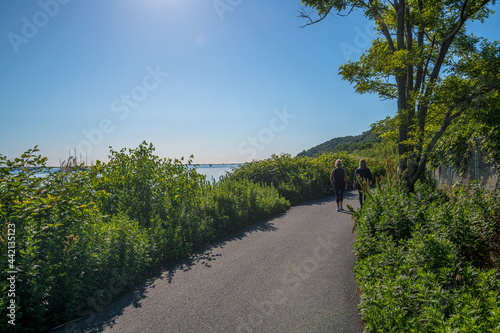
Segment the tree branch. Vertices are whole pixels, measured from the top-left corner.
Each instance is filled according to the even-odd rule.
[[[482,86],[474,93],[465,97],[463,97],[455,101],[454,104],[457,105],[465,103],[469,103],[471,102],[478,97],[483,95],[496,89],[500,86],[500,81],[496,81]]]
[[[442,44],[443,44],[447,43],[450,39],[452,40],[461,28],[467,19],[465,15],[465,10],[469,1],[470,0],[465,0],[463,3],[460,11],[459,20],[455,28],[449,33],[447,37],[444,38]]]
[[[343,14],[337,13],[337,15],[344,17],[349,16],[347,15],[351,14],[355,7],[354,5],[353,5],[347,14]]]
[[[441,47],[437,58],[436,63],[430,78],[431,82],[437,79],[439,75],[441,67],[449,48],[451,45],[455,37],[468,19],[469,19],[471,15],[466,15],[466,10],[470,0],[465,0],[462,5],[460,10],[458,22],[457,21],[456,25],[444,39],[441,43]],[[473,13],[476,13],[483,7],[491,0],[484,0]]]
[[[297,17],[302,18],[309,20],[309,22],[304,25],[300,26],[300,28],[304,28],[311,25],[315,24],[322,21],[323,20],[328,16],[333,8],[333,5],[329,7],[327,11],[323,16],[316,20],[314,20],[311,18],[311,14],[306,12],[305,9],[298,10],[299,14]]]
[[[395,51],[396,53],[396,49],[389,30],[385,22],[382,17],[378,11],[374,11],[374,15],[373,15],[375,19],[380,25],[382,29],[382,32],[388,43],[389,48],[393,54]],[[372,6],[373,8],[373,0],[369,0],[370,7],[365,4],[366,9],[371,9]],[[394,8],[395,4],[389,1]]]
[[[455,27],[451,29],[450,33],[444,38],[442,42],[432,71],[429,78],[429,81],[425,90],[423,98],[424,104],[420,108],[420,113],[419,118],[425,121],[425,117],[427,113],[429,97],[432,95],[434,88],[434,83],[439,76],[442,65],[450,47],[455,37],[463,26],[469,17],[464,13],[470,0],[465,0],[462,5],[460,11],[458,21]],[[484,6],[489,0],[484,0],[480,7]],[[426,124],[424,123],[420,125],[421,129]],[[428,59],[428,64],[431,59],[430,55]],[[433,42],[434,47],[434,35]]]
[[[429,154],[433,151],[435,146],[446,130],[452,122],[460,117],[475,98],[476,98],[500,87],[500,81],[496,81],[491,83],[484,86],[479,89],[475,93],[465,97],[459,99],[455,101],[446,114],[442,124],[439,130],[435,133],[433,137],[427,146],[419,162],[416,170],[414,174],[411,178],[411,185],[413,185],[423,172],[424,172],[428,158]],[[453,114],[452,113],[455,108],[459,110]]]
[[[435,45],[436,45],[436,36],[434,35],[432,40],[431,47],[429,54],[430,54],[425,64],[424,70],[423,71],[422,82],[425,82],[428,72],[429,64],[430,63],[432,58],[430,55],[431,55]],[[420,88],[425,89],[425,85],[423,83]],[[421,91],[421,93],[424,93],[424,91]]]
[[[434,148],[437,142],[441,137],[448,127],[455,119],[459,118],[474,99],[486,93],[494,90],[500,86],[500,81],[497,81],[482,87],[475,93],[457,100],[455,102],[449,109],[444,118],[443,123],[440,128],[436,133],[428,145],[427,144],[425,155],[431,152]],[[452,113],[455,108],[459,110],[453,114]]]
[[[423,61],[421,61],[417,67],[417,71],[414,90],[418,93],[420,91],[424,76],[424,74]],[[420,53],[421,57],[424,52],[424,39],[425,27],[420,26],[418,27],[417,40],[417,46],[421,48]],[[418,7],[419,13],[421,16],[423,9],[423,5],[421,0],[418,1]]]

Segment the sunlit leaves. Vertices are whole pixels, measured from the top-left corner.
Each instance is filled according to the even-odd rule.
[[[498,43],[488,43],[466,33],[466,24],[475,20],[484,21],[493,11],[488,7],[496,2],[475,0],[458,2],[454,1],[358,1],[308,0],[301,3],[317,10],[320,16],[330,12],[347,14],[351,10],[359,9],[375,23],[377,36],[372,42],[372,46],[355,62],[350,61],[340,67],[339,72],[343,79],[353,84],[357,93],[376,93],[383,99],[398,99],[397,110],[394,119],[399,123],[398,150],[400,154],[400,167],[402,172],[407,171],[407,181],[410,188],[422,173],[430,156],[440,144],[439,139],[454,126],[449,126],[461,117],[465,117],[475,108],[474,103],[481,99],[491,98],[491,93],[500,86],[500,56]]]
[[[500,306],[498,302],[500,283],[496,270],[499,258],[494,256],[499,241],[495,237],[500,231],[500,226],[494,207],[500,205],[499,196],[488,196],[476,187],[470,188],[457,188],[449,195],[437,189],[430,178],[418,182],[414,193],[409,194],[403,185],[389,177],[379,188],[370,192],[362,210],[354,212],[358,229],[355,248],[358,259],[355,270],[361,293],[360,309],[365,324],[364,332],[497,332],[500,321]]]
[[[68,173],[54,172],[42,178],[37,172],[44,170],[46,159],[35,154],[36,148],[11,161],[0,154],[0,272],[16,270],[16,296],[23,301],[17,310],[18,326],[25,332],[43,331],[73,319],[83,311],[93,314],[161,263],[187,256],[195,249],[241,227],[284,211],[290,204],[272,186],[264,186],[245,180],[232,180],[227,178],[220,184],[212,185],[191,166],[191,161],[162,159],[155,155],[153,145],[144,142],[137,148],[111,151],[110,163],[97,162],[94,167],[75,166]],[[15,267],[10,269],[7,253],[9,230],[15,224]],[[8,281],[4,278],[0,283],[0,315],[6,316],[8,297],[4,297],[8,290]]]

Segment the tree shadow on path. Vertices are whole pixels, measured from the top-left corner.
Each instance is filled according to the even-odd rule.
[[[214,250],[222,248],[228,243],[236,240],[240,240],[251,234],[258,232],[271,232],[279,230],[275,226],[272,220],[286,215],[286,212],[277,215],[264,221],[246,227],[232,234],[228,235],[209,245],[196,251],[189,257],[169,264],[155,271],[149,273],[140,284],[134,287],[132,291],[125,291],[117,300],[108,302],[103,308],[92,307],[92,304],[96,304],[92,300],[82,303],[81,309],[87,309],[77,314],[83,317],[63,325],[57,327],[50,330],[51,333],[82,332],[101,332],[107,327],[113,327],[116,323],[116,319],[124,313],[125,309],[130,307],[141,308],[141,300],[145,299],[148,291],[155,287],[155,281],[166,279],[169,284],[172,283],[176,273],[180,271],[188,271],[197,265],[203,265],[209,269],[214,261],[222,254],[214,254]],[[113,288],[111,281],[109,289]]]
[[[130,307],[141,308],[141,301],[147,297],[147,292],[155,288],[155,281],[162,280],[166,280],[168,284],[172,284],[176,274],[180,272],[187,272],[197,265],[202,265],[209,269],[212,267],[213,262],[222,256],[217,250],[222,248],[230,242],[243,239],[251,234],[259,232],[274,232],[279,230],[272,221],[275,219],[281,218],[289,214],[289,210],[285,212],[272,217],[262,222],[255,223],[220,239],[219,240],[196,251],[189,257],[169,264],[155,271],[148,274],[140,284],[133,288],[133,290],[123,291],[123,295],[103,308],[92,308],[91,302],[82,303],[82,309],[92,309],[82,311],[78,314],[84,317],[54,329],[50,331],[55,333],[72,332],[101,332],[108,327],[113,327],[116,323],[116,319],[124,313],[125,309]],[[330,195],[323,198],[313,200],[294,206],[297,207],[308,207],[326,205],[335,205],[335,196]],[[353,200],[358,198],[357,191],[352,190],[344,192],[344,200]],[[343,214],[353,214],[346,210]]]
[[[201,264],[210,269],[212,262],[222,255],[220,254],[214,254],[214,250],[222,248],[228,243],[236,240],[240,240],[251,234],[258,232],[272,232],[278,230],[271,221],[276,218],[286,215],[286,212],[275,216],[263,222],[248,226],[228,236],[226,236],[212,244],[199,250],[188,258],[169,266],[162,277],[167,279],[168,283],[171,283],[176,273],[180,271],[186,272],[190,270],[195,266]]]

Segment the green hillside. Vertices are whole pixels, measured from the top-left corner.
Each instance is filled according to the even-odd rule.
[[[344,151],[351,153],[365,151],[369,151],[381,144],[382,140],[376,132],[372,129],[371,129],[361,134],[354,136],[337,137],[302,152],[297,155],[300,156],[305,156],[314,157],[329,152],[339,152]]]

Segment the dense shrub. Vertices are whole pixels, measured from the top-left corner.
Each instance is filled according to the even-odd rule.
[[[287,200],[280,196],[274,187],[266,185],[262,186],[245,179],[241,179],[235,180],[229,177],[223,177],[220,181],[210,185],[201,197],[202,198],[198,213],[201,219],[200,232],[202,241],[211,241],[218,237],[241,228],[247,225],[264,219],[268,217],[282,212],[289,208],[290,204]]]
[[[160,159],[153,154],[154,146],[143,143],[138,148],[111,152],[110,163],[99,163],[92,167],[74,166],[70,173],[48,172],[47,177],[40,177],[32,167],[45,165],[46,159],[35,155],[36,149],[31,150],[12,162],[0,154],[0,271],[4,277],[14,269],[16,280],[15,298],[9,296],[9,283],[6,278],[0,280],[1,297],[0,302],[0,330],[39,332],[76,317],[94,313],[120,293],[132,286],[152,268],[168,261],[185,257],[195,249],[228,233],[286,210],[290,205],[273,187],[256,184],[247,180],[226,178],[215,184],[210,183],[193,168],[178,161]],[[12,299],[16,299],[16,326],[7,325],[7,304]],[[9,242],[15,243],[15,255],[9,255]],[[9,241],[9,229],[15,229],[15,241]]]
[[[332,187],[330,183],[330,174],[336,159],[341,159],[343,162],[343,167],[347,170],[348,180],[348,188],[352,188],[354,173],[359,164],[359,158],[344,152],[339,153],[327,153],[315,158],[307,157],[293,157],[289,154],[273,155],[267,159],[245,163],[235,170],[230,176],[234,179],[247,179],[255,183],[264,184],[275,187],[279,193],[291,202],[291,204],[295,204],[316,198],[320,198],[333,193]],[[374,160],[367,160],[368,165],[372,171],[374,178],[380,177],[385,174],[383,165]]]
[[[355,270],[362,296],[360,307],[365,325],[365,332],[500,332],[500,305],[498,301],[500,293],[500,282],[498,274],[498,257],[494,257],[496,245],[495,240],[500,233],[500,223],[495,209],[498,205],[498,198],[492,195],[485,195],[478,187],[458,188],[448,195],[437,189],[430,180],[425,179],[417,185],[414,193],[408,193],[404,185],[392,179],[368,194],[369,198],[362,209],[354,213],[358,229],[355,249],[358,260]]]
[[[150,223],[155,217],[167,224],[180,222],[183,211],[196,204],[196,193],[203,183],[204,177],[196,172],[195,168],[190,168],[191,160],[184,164],[182,160],[161,159],[154,155],[154,145],[142,143],[138,148],[118,151],[111,151],[110,160],[107,164],[99,163],[89,171],[92,179],[92,186],[95,191],[104,191],[107,195],[99,197],[99,208],[103,213],[113,215],[119,213],[124,213],[132,219],[136,220],[142,225],[148,228]]]
[[[234,179],[247,179],[255,183],[275,187],[281,195],[287,199],[293,204],[316,197],[321,194],[330,192],[330,188],[327,181],[324,180],[324,170],[313,168],[310,162],[310,158],[294,158],[287,154],[281,155],[274,155],[268,159],[245,163],[235,170],[231,176]]]

